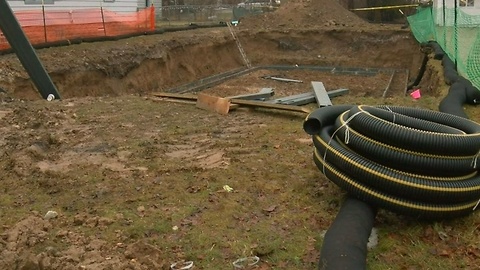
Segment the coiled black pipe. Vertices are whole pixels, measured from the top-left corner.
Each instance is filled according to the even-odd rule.
[[[477,156],[457,159],[450,156],[435,155],[431,156],[421,153],[398,151],[396,147],[383,151],[379,150],[383,147],[370,142],[367,137],[362,137],[360,133],[356,133],[350,129],[347,133],[345,128],[338,129],[332,132],[332,121],[337,121],[337,125],[344,125],[349,119],[344,117],[338,121],[340,114],[346,115],[345,111],[349,111],[354,106],[348,105],[329,107],[328,113],[324,114],[319,111],[314,112],[316,120],[306,125],[306,120],[304,124],[305,131],[310,134],[317,134],[324,128],[330,130],[327,137],[329,143],[336,142],[332,139],[337,132],[340,137],[348,138],[349,145],[338,143],[349,151],[352,144],[356,144],[355,149],[363,154],[368,153],[373,162],[384,163],[401,171],[414,171],[414,174],[428,174],[432,172],[437,172],[439,176],[447,177],[452,181],[447,181],[447,187],[436,189],[444,184],[431,179],[425,182],[421,179],[416,179],[411,182],[395,182],[390,188],[395,189],[399,183],[401,190],[404,183],[422,183],[419,190],[411,196],[407,195],[409,200],[424,196],[425,188],[439,192],[440,196],[450,202],[466,200],[461,194],[468,189],[476,191],[466,196],[476,200],[478,185],[478,176],[476,176],[476,165],[470,161],[476,161]],[[356,194],[347,198],[333,223],[325,235],[319,262],[319,269],[366,269],[367,243],[373,226],[376,210],[371,203],[365,203],[361,195]],[[433,47],[435,54],[434,59],[441,59],[444,67],[446,82],[452,85],[447,96],[442,101],[439,108],[441,112],[448,113],[464,119],[468,118],[463,109],[463,103],[478,104],[480,100],[480,91],[464,78],[458,75],[454,64],[437,44],[435,42],[427,44]],[[448,125],[439,125],[434,121],[425,132],[435,132],[447,134],[461,134],[462,129],[452,128]],[[458,208],[452,212],[442,213],[440,217],[451,217],[470,213],[477,207],[472,203],[462,211]],[[316,153],[314,158],[317,165],[321,166],[323,172],[326,173],[325,166],[321,161],[325,159],[326,155],[319,158]],[[390,210],[404,212],[406,208],[396,209],[395,202]],[[425,200],[434,202],[438,200],[430,196],[430,191]],[[409,118],[396,118],[390,121],[398,123]],[[338,179],[341,187],[343,179],[337,174],[332,177]],[[419,125],[413,124],[416,129],[423,130],[422,124],[418,121]],[[459,183],[470,188],[462,189],[455,185]],[[451,199],[449,191],[454,191],[456,199]],[[393,183],[386,182],[381,179],[382,185],[388,186]],[[455,175],[466,175],[471,172],[470,176],[455,178]],[[364,179],[369,177],[356,175],[356,178]],[[413,125],[408,121],[401,124]],[[425,57],[422,67],[426,67]],[[378,184],[373,179],[373,186]],[[404,204],[404,199],[397,203]],[[432,217],[439,217],[436,212]],[[344,189],[350,190],[348,184]],[[418,210],[405,213],[412,214]],[[417,76],[418,83],[421,77]],[[458,163],[453,166],[449,163]],[[317,140],[316,146],[320,145]],[[387,109],[389,115],[391,110]],[[473,132],[478,133],[474,128]],[[449,168],[454,168],[451,172]],[[438,209],[438,205],[433,206]]]
[[[392,106],[365,106],[359,105],[339,114],[335,106],[318,109],[307,117],[304,123],[304,129],[312,135],[315,145],[314,161],[319,169],[332,181],[359,199],[392,211],[424,219],[438,219],[458,217],[471,213],[480,196],[480,178],[477,174],[476,163],[478,153],[480,149],[480,125],[464,118],[445,113],[415,108]],[[448,176],[442,176],[437,171],[445,172],[445,165],[451,170]],[[421,166],[427,166],[431,169],[426,170]]]
[[[304,122],[304,130],[313,137],[315,147],[314,160],[318,168],[332,181],[350,194],[324,238],[318,269],[366,269],[366,245],[372,229],[377,207],[385,208],[395,212],[420,218],[438,219],[458,217],[472,212],[480,196],[480,178],[477,174],[476,165],[477,153],[480,148],[480,125],[465,118],[449,114],[414,108],[390,106],[363,106],[341,105],[322,108],[311,113]],[[445,147],[455,153],[445,152]]]

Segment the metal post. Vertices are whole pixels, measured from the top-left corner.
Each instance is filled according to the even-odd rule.
[[[34,49],[30,43],[13,13],[13,12],[6,0],[0,0],[0,30],[1,30],[22,64],[36,87],[44,99],[48,99],[49,95],[53,95],[56,99],[60,99],[60,96],[49,75],[40,61]]]
[[[47,28],[46,24],[45,9],[44,0],[42,0],[42,14],[43,18],[44,32],[44,40],[46,44],[48,42],[47,35]]]
[[[454,23],[453,27],[454,33],[454,54],[455,60],[454,59],[455,66],[455,68],[458,72],[457,62],[458,64],[458,24],[457,26],[458,7],[459,5],[458,0],[455,0],[454,3]]]
[[[443,48],[445,52],[446,50],[446,31],[447,27],[446,16],[446,0],[443,0],[443,4],[442,8],[443,12]]]
[[[107,36],[106,29],[105,19],[104,17],[103,6],[101,3],[101,11],[102,23],[104,31],[104,36]]]

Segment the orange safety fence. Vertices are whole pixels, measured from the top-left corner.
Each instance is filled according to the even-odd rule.
[[[32,45],[36,45],[61,41],[85,38],[106,37],[112,37],[144,32],[155,30],[155,16],[154,7],[152,6],[136,12],[124,13],[113,12],[103,8],[78,9],[58,11],[44,11],[40,10],[24,11],[15,12],[15,15],[27,37]],[[0,50],[9,49],[10,45],[0,30]]]

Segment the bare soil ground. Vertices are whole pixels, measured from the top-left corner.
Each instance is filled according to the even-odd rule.
[[[169,269],[173,262],[193,261],[195,269],[233,269],[232,262],[241,257],[257,256],[261,259],[254,269],[315,269],[324,232],[338,212],[344,193],[322,176],[313,163],[311,138],[301,130],[304,114],[257,109],[240,108],[225,116],[198,109],[194,105],[161,101],[150,97],[152,92],[162,91],[209,76],[242,67],[243,63],[234,41],[226,28],[215,28],[138,37],[113,42],[91,43],[39,50],[38,54],[64,98],[49,102],[41,100],[15,55],[0,56],[0,85],[2,89],[0,109],[0,169],[2,173],[0,204],[0,269]],[[411,76],[398,72],[386,97],[382,96],[390,80],[391,73],[380,73],[373,76],[345,75],[303,70],[260,70],[205,90],[212,95],[227,96],[255,92],[264,87],[275,88],[275,98],[310,91],[310,81],[323,81],[328,89],[349,88],[350,94],[333,99],[334,104],[397,104],[435,109],[447,88],[441,81],[441,67],[433,60],[421,85],[424,98],[416,100],[404,95],[405,85],[416,77],[423,54],[409,32],[397,26],[368,25],[333,1],[291,1],[292,5],[273,13],[243,21],[236,30],[248,56],[254,65],[270,65],[275,64],[408,69]],[[472,217],[443,223],[423,224],[382,211],[377,219],[381,240],[378,248],[371,251],[368,260],[372,269],[476,269],[480,256],[478,244],[478,220]],[[275,75],[304,81],[304,83],[287,83],[264,79],[263,75]],[[469,226],[469,231],[457,231],[454,226]],[[56,217],[46,218],[47,211],[55,211]],[[467,108],[475,121],[473,109]]]

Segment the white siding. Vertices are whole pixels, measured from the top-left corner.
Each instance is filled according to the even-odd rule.
[[[443,0],[436,0],[433,4],[434,18],[436,25],[443,26],[443,22],[445,18],[446,26],[452,26],[454,23],[454,16],[453,9],[455,6],[455,1],[457,1],[457,5],[459,4],[459,0],[445,0],[445,7],[448,9],[444,19],[443,15]],[[457,13],[458,17],[457,25],[477,27],[480,25],[480,21],[477,16],[480,16],[480,0],[475,0],[473,7],[460,7],[461,12]],[[465,15],[471,15],[475,17],[470,17],[466,20]]]
[[[145,1],[143,0],[137,0],[137,5],[138,9],[142,9],[145,5]]]
[[[151,4],[153,4],[153,5],[155,9],[155,14],[157,19],[161,18],[162,16],[162,0],[150,0]]]
[[[433,3],[433,7],[436,8],[443,8],[443,0],[435,0]],[[447,0],[445,2],[445,7],[450,8],[454,8],[455,6],[455,0]],[[465,7],[468,8],[475,8],[480,9],[480,0],[475,0],[474,3],[474,7]],[[456,0],[457,1],[457,5],[459,5],[460,0]]]
[[[85,0],[81,1],[69,0],[55,0],[53,4],[45,4],[44,6],[46,11],[51,10],[72,10],[76,9],[97,8],[102,7],[111,11],[118,12],[134,12],[138,10],[138,4],[140,0],[106,0],[108,1],[100,0]],[[8,0],[8,2],[13,11],[32,10],[40,10],[42,5],[29,4],[25,4],[25,0]]]

